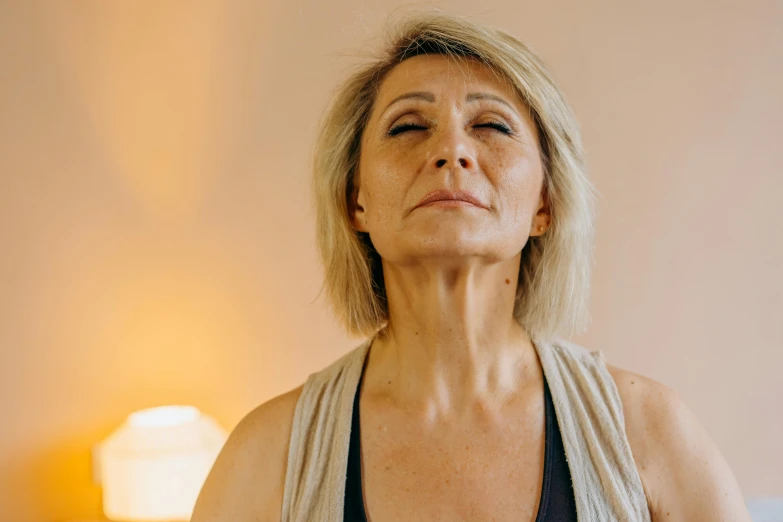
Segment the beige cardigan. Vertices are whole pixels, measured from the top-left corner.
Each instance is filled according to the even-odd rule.
[[[558,341],[549,343],[534,343],[550,389],[572,478],[579,521],[606,521],[651,522],[645,495],[625,433],[622,405],[615,383],[607,370],[602,351],[590,351],[572,342]],[[308,377],[295,409],[289,449],[282,510],[282,522],[342,522],[353,401],[365,358],[372,340],[370,338],[326,368]]]

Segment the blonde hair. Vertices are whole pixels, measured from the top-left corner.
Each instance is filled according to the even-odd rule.
[[[325,268],[324,284],[334,312],[350,334],[362,336],[372,334],[385,326],[388,319],[388,308],[380,258],[366,233],[357,232],[351,225],[352,200],[359,161],[361,139],[381,83],[394,66],[407,58],[423,54],[439,54],[458,59],[475,59],[506,80],[528,106],[538,129],[544,174],[543,187],[551,216],[550,227],[544,235],[529,238],[522,252],[514,316],[533,340],[545,340],[569,336],[585,328],[589,319],[587,308],[593,259],[594,213],[595,191],[586,175],[580,129],[572,111],[541,60],[523,43],[501,30],[485,27],[454,15],[427,12],[409,15],[391,32],[389,42],[375,59],[359,68],[339,85],[319,124],[313,163],[318,248]]]

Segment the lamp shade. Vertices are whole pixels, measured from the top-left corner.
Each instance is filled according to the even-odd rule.
[[[100,477],[103,487],[103,511],[109,519],[119,521],[177,521],[190,519],[199,492],[218,454],[226,440],[227,434],[215,421],[192,406],[164,406],[135,412],[97,448]]]

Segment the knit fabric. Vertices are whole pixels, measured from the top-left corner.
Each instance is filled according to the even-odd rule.
[[[550,390],[572,479],[579,522],[651,522],[650,515],[640,476],[637,471],[625,432],[622,404],[614,381],[607,369],[602,351],[590,351],[574,343],[560,340],[555,342],[534,342]],[[371,343],[370,338],[324,369],[308,376],[295,409],[289,447],[281,522],[342,522],[353,401],[364,361]]]

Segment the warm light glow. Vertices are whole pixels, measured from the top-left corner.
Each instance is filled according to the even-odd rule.
[[[201,413],[197,408],[190,406],[163,406],[139,411],[128,416],[128,424],[138,427],[170,426],[195,421]]]
[[[127,421],[99,446],[98,452],[103,491],[103,510],[109,519],[119,521],[186,521],[190,519],[196,499],[204,481],[227,437],[226,433],[211,419],[192,406],[164,406],[136,412],[128,416]]]

